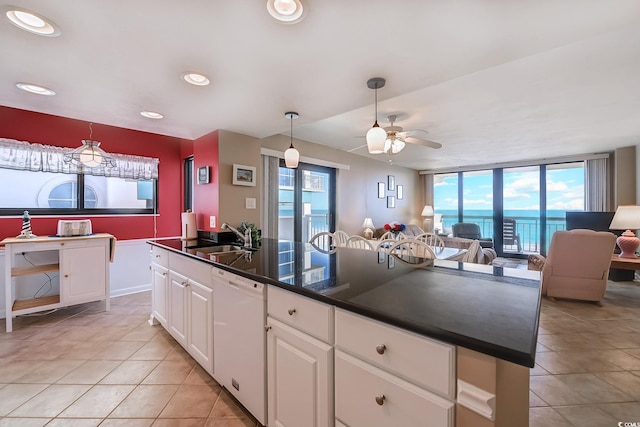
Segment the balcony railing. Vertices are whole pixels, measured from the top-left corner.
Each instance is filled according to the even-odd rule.
[[[541,226],[539,217],[527,216],[509,216],[508,218],[515,219],[516,223],[516,234],[521,237],[522,252],[527,253],[541,253],[540,240],[540,234]],[[482,237],[494,237],[493,224],[493,218],[490,216],[472,216],[464,216],[464,222],[476,223],[480,226]],[[546,243],[545,254],[548,249],[552,236],[555,231],[566,229],[566,222],[564,217],[547,217],[545,232],[546,238]],[[445,230],[451,230],[453,224],[458,223],[458,217],[443,215],[443,226]],[[516,246],[505,245],[503,249],[506,252],[519,252]]]

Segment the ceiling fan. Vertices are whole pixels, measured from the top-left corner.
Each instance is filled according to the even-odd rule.
[[[410,130],[404,130],[403,127],[394,125],[397,119],[397,115],[389,115],[388,118],[390,125],[383,128],[386,132],[387,138],[384,147],[384,153],[390,154],[390,155],[399,153],[406,145],[408,143],[425,146],[431,148],[438,149],[442,147],[440,143],[420,138],[414,135],[421,133],[428,134],[428,131],[422,129]],[[347,152],[353,152],[364,147],[367,147],[367,143],[349,150]]]

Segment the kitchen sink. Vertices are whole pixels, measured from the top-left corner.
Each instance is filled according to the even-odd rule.
[[[189,248],[197,252],[208,253],[224,253],[243,252],[246,250],[241,246],[225,244],[226,245],[221,245],[201,247]]]

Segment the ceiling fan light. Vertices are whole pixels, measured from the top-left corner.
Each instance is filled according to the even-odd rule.
[[[397,154],[398,153],[404,149],[406,145],[405,142],[397,138],[391,148],[393,154]]]
[[[370,154],[380,154],[384,152],[385,144],[387,135],[385,130],[379,126],[376,122],[372,128],[367,132],[366,137],[367,144],[368,150]]]

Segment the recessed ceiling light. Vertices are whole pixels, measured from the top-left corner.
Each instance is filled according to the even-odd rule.
[[[153,119],[162,119],[164,116],[160,113],[149,111],[143,111],[139,113],[145,117]]]
[[[20,82],[15,85],[20,89],[36,94],[50,96],[55,95],[55,91],[52,90],[45,87],[29,83]]]
[[[188,83],[199,86],[204,86],[209,85],[210,81],[205,75],[199,73],[191,72],[186,72],[181,74],[181,77]]]
[[[301,0],[267,0],[267,10],[272,17],[281,22],[290,24],[300,22],[304,17],[305,9]]]
[[[61,32],[57,26],[51,21],[33,12],[23,9],[12,7],[5,8],[5,14],[12,24],[23,30],[39,35],[53,37],[59,36]]]

